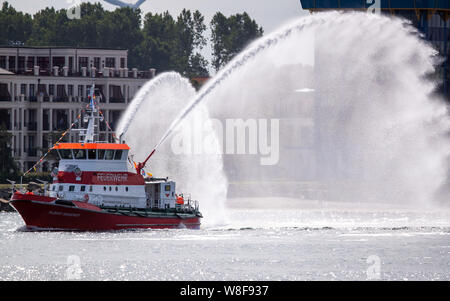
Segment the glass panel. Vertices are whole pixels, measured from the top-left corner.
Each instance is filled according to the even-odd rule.
[[[101,149],[97,151],[98,153],[98,159],[100,160],[104,159],[105,152],[106,151]]]
[[[75,149],[73,150],[75,159],[86,159],[86,150],[82,149]]]
[[[95,160],[96,158],[97,150],[93,149],[95,150],[88,150],[88,159],[93,159]]]
[[[120,160],[122,156],[122,150],[116,150],[115,153],[114,159],[116,160]]]
[[[84,192],[86,187],[85,186],[81,186],[80,191],[83,192]]]
[[[114,150],[106,150],[105,160],[112,160],[114,156]]]
[[[73,159],[72,155],[72,151],[69,149],[63,149],[59,150],[59,152],[60,154],[62,159]]]

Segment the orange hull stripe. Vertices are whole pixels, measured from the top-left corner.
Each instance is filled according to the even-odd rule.
[[[58,143],[52,148],[55,149],[101,149],[124,150],[128,150],[131,148],[126,144],[104,143]]]

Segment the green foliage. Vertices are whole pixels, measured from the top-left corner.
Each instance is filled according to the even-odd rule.
[[[144,63],[140,66],[143,70],[152,67],[160,71],[174,70],[188,77],[208,75],[207,62],[199,52],[206,44],[206,40],[203,35],[206,28],[204,22],[204,18],[199,11],[195,11],[193,14],[188,10],[183,9],[176,21],[167,11],[161,14],[155,14],[149,13],[145,15],[143,30],[143,41],[139,48],[138,52]]]
[[[66,9],[55,10],[53,7],[40,10],[32,16],[15,10],[8,2],[4,2],[0,14],[0,44],[5,45],[89,47],[97,48],[128,49],[129,53],[128,67],[146,70],[153,67],[160,72],[174,70],[188,77],[203,77],[208,76],[208,62],[201,53],[207,42],[205,35],[206,28],[204,16],[197,10],[193,12],[185,9],[175,19],[167,12],[161,14],[147,13],[143,18],[140,9],[134,10],[128,7],[118,8],[113,11],[105,10],[101,4],[85,2],[81,4],[81,19],[68,19]],[[217,70],[244,48],[248,42],[262,35],[263,31],[246,13],[233,15],[228,18],[217,12],[211,23],[213,48],[213,65]]]
[[[247,46],[253,40],[263,35],[263,30],[255,21],[251,19],[247,13],[233,15],[227,18],[222,13],[218,12],[214,16],[210,24],[212,33],[211,40],[213,44],[213,60],[212,64],[216,70],[220,69]]]
[[[3,122],[0,125],[0,181],[5,182],[7,178],[15,178],[18,173],[18,169],[12,156],[11,145],[11,141],[12,135],[7,130]]]
[[[23,45],[29,38],[31,34],[32,28],[32,17],[28,14],[23,14],[22,12],[18,12],[7,2],[3,2],[2,8],[0,12],[0,44],[7,45]]]

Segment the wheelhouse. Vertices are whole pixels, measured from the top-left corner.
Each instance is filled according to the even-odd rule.
[[[129,146],[125,144],[99,143],[59,143],[52,148],[56,151],[58,155],[61,160],[93,160],[126,161],[128,156]]]

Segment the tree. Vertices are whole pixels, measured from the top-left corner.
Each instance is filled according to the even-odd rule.
[[[214,15],[210,24],[212,33],[211,39],[213,51],[213,61],[212,63],[215,69],[218,70],[231,60],[236,55],[242,51],[250,42],[263,35],[263,29],[255,21],[251,19],[247,13],[233,15],[228,18],[219,12]]]
[[[204,22],[204,18],[198,10],[193,13],[188,10],[184,9],[177,18],[176,22],[167,10],[164,14],[157,14],[149,13],[144,16],[143,40],[138,47],[138,52],[142,62],[139,66],[145,69],[151,66],[160,71],[167,71],[171,70],[176,71],[186,76],[195,76],[208,74],[207,67],[208,63],[199,52],[206,44],[206,40],[203,34],[206,29]]]
[[[177,62],[177,66],[183,75],[192,77],[201,75],[208,74],[207,67],[208,63],[200,53],[200,52],[206,44],[206,39],[203,32],[207,29],[204,23],[204,17],[197,9],[193,14],[188,10],[184,9],[178,17],[176,25],[177,29],[178,43],[177,47],[178,51],[176,58],[174,58]]]
[[[174,20],[167,10],[164,14],[155,14],[149,13],[144,16],[143,36],[143,40],[139,48],[139,53],[141,56],[141,62],[140,67],[146,69],[152,67],[160,71],[175,70],[176,65],[173,61],[174,54],[173,52],[176,47],[176,25]]]
[[[18,169],[16,164],[12,156],[11,143],[12,134],[8,132],[4,123],[1,123],[0,126],[0,178],[3,183],[7,178],[14,179],[18,173]]]
[[[0,12],[0,44],[7,45],[23,45],[27,41],[31,34],[32,28],[32,20],[31,15],[18,12],[7,2],[3,2],[2,8]]]

